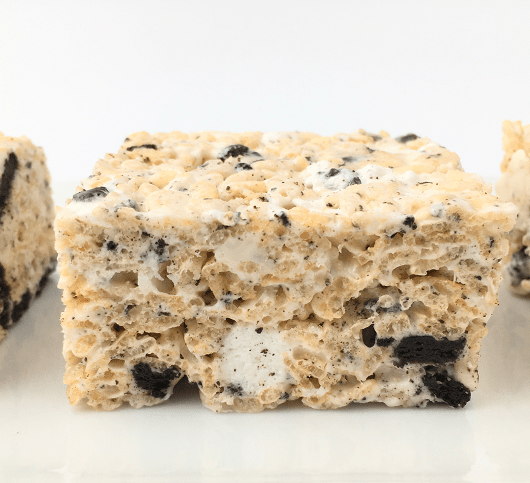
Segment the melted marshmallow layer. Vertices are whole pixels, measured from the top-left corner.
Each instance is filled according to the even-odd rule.
[[[431,400],[462,408],[477,385],[480,342],[496,302],[500,278],[498,264],[509,248],[505,235],[515,222],[515,206],[499,201],[479,176],[463,172],[458,156],[426,138],[410,135],[394,139],[384,132],[375,135],[363,131],[326,137],[308,133],[137,133],[128,137],[120,150],[97,161],[92,175],[82,181],[77,193],[58,212],[56,228],[63,298],[64,351],[69,399],[74,405],[85,398],[95,408],[112,409],[126,402],[136,407],[164,402],[184,374],[199,387],[204,404],[216,411],[259,411],[296,398],[314,408],[333,408],[356,402],[379,401],[391,406],[423,406]]]

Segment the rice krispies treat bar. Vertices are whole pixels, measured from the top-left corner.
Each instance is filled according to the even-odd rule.
[[[425,138],[409,135],[394,140],[385,132],[375,135],[362,131],[328,137],[305,133],[137,133],[127,138],[119,152],[102,158],[71,200],[57,213],[56,230],[61,287],[66,308],[62,316],[67,393],[72,405],[85,399],[95,408],[112,409],[126,402],[137,408],[166,401],[183,374],[199,386],[203,403],[215,411],[260,411],[297,398],[312,408],[334,408],[357,402],[381,401],[390,406],[423,406],[429,401],[445,402],[456,407],[464,406],[477,385],[480,343],[495,305],[500,278],[498,264],[509,249],[505,234],[515,224],[515,206],[499,202],[479,176],[462,172],[458,156]]]
[[[530,125],[523,126],[520,121],[514,122],[504,121],[502,125],[503,134],[502,140],[505,153],[501,166],[501,176],[496,186],[497,195],[503,200],[512,202],[517,206],[519,213],[514,229],[509,233],[510,249],[510,256],[506,258],[503,268],[510,283],[510,288],[516,293],[524,295],[530,294],[530,192],[528,188],[528,181],[530,177]]]
[[[34,297],[39,295],[46,283],[48,276],[55,268],[56,260],[54,241],[53,221],[55,216],[50,185],[50,177],[42,148],[34,146],[27,137],[9,138],[0,133],[0,244],[1,248],[0,253],[0,341],[5,336],[9,327],[20,319]]]

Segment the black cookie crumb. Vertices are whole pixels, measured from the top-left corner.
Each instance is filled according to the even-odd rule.
[[[3,328],[7,328],[9,324],[10,320],[10,310],[11,306],[10,293],[10,288],[5,278],[5,271],[4,267],[0,263],[0,299],[2,303],[3,308],[0,314],[0,324]]]
[[[223,161],[231,157],[236,157],[240,156],[245,155],[250,151],[248,147],[240,144],[231,145],[224,148],[220,151],[217,158]]]
[[[56,262],[56,261],[57,260],[53,259],[41,278],[37,287],[37,289],[35,295],[36,297],[40,296],[45,287],[48,281],[49,277],[49,275],[55,270]]]
[[[391,345],[395,340],[394,338],[390,337],[386,338],[377,338],[376,342],[377,346],[382,347],[387,347]]]
[[[520,251],[517,252],[512,255],[509,265],[508,264],[507,270],[511,278],[511,282],[512,286],[516,286],[520,285],[521,281],[524,280],[530,279],[530,259],[524,250],[528,247],[523,246]]]
[[[417,225],[416,225],[414,216],[407,216],[403,222],[404,225],[409,227],[413,229],[414,231],[417,227]]]
[[[363,329],[362,330],[362,338],[363,342],[366,346],[371,348],[375,345],[377,334],[375,330],[374,326],[373,324]]]
[[[153,248],[154,253],[159,257],[163,257],[167,244],[162,238],[161,238],[156,241],[156,242]]]
[[[128,151],[132,151],[138,149],[150,149],[157,150],[158,148],[156,145],[152,144],[145,144],[143,145],[131,146],[125,149]]]
[[[149,364],[143,362],[139,362],[133,367],[132,372],[136,385],[145,391],[152,397],[161,398],[165,397],[168,389],[172,381],[180,376],[180,372],[174,365],[161,372],[154,372]]]
[[[234,395],[238,397],[242,397],[243,395],[243,389],[241,385],[237,384],[228,384],[230,385],[226,386],[225,391],[229,394]]]
[[[15,174],[19,166],[18,159],[15,153],[10,153],[6,161],[4,166],[4,170],[0,182],[0,223],[5,211],[5,208],[10,198]]]
[[[409,363],[432,364],[444,364],[456,361],[464,349],[466,342],[465,336],[455,340],[451,340],[444,338],[439,340],[427,335],[425,336],[411,336],[402,339],[394,350],[393,354],[398,360],[398,366],[401,367]]]
[[[18,321],[29,307],[31,299],[31,292],[27,289],[18,303],[14,304],[12,312],[11,317],[13,323]]]
[[[251,170],[253,169],[251,165],[247,163],[239,162],[241,163],[236,164],[234,168],[235,170],[236,171]]]
[[[80,192],[73,195],[73,201],[80,202],[84,202],[91,201],[98,198],[102,198],[106,197],[109,193],[108,189],[104,187],[97,187],[92,189]]]
[[[463,384],[448,376],[447,371],[438,369],[428,366],[426,368],[426,373],[422,378],[423,383],[433,396],[443,401],[454,408],[462,408],[469,402],[471,395],[470,390]]]
[[[412,133],[409,133],[409,134],[396,138],[397,141],[401,143],[406,143],[410,141],[414,140],[418,138],[418,136]]]
[[[113,251],[117,249],[118,244],[113,241],[108,241],[106,244],[107,251],[108,250]]]
[[[291,226],[291,222],[290,222],[288,217],[286,213],[284,212],[280,213],[282,214],[275,214],[274,216],[279,219],[284,226],[287,227]]]
[[[358,184],[362,184],[361,180],[359,176],[354,176],[350,182],[349,181],[348,186],[356,185]]]
[[[124,310],[124,315],[128,315],[131,309],[132,310],[135,306],[136,308],[136,304],[130,304],[126,306]]]

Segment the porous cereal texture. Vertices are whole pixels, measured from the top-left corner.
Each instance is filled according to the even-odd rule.
[[[479,176],[463,172],[457,155],[426,139],[412,134],[394,139],[384,132],[375,135],[363,131],[326,137],[301,132],[232,134],[218,132],[153,134],[142,132],[129,136],[117,154],[107,154],[57,215],[56,236],[65,311],[62,316],[67,392],[72,405],[84,399],[93,407],[112,410],[125,402],[137,407],[165,402],[182,376],[199,386],[203,404],[215,411],[257,412],[297,398],[312,408],[337,408],[353,402],[381,401],[390,406],[423,406],[430,401],[463,407],[477,385],[480,343],[495,305],[500,278],[498,264],[509,248],[505,235],[515,223],[515,206],[499,202]]]
[[[34,146],[27,137],[9,138],[0,133],[0,243],[1,248],[0,253],[0,341],[4,338],[10,326],[20,319],[34,297],[39,295],[45,285],[49,275],[55,269],[56,259],[54,245],[53,220],[55,216],[50,185],[50,177],[42,148]]]
[[[523,126],[520,121],[514,122],[504,121],[502,125],[503,134],[502,140],[505,153],[501,166],[501,176],[496,186],[497,195],[503,200],[512,202],[517,206],[519,213],[515,226],[509,235],[510,247],[510,254],[504,261],[503,268],[511,290],[517,294],[526,295],[530,294],[530,191],[527,184],[530,179],[530,125]]]

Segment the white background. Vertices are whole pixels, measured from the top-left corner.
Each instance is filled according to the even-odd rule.
[[[530,1],[291,1],[287,0],[249,1],[6,1],[0,1],[0,130],[9,135],[25,135],[44,147],[55,179],[78,179],[89,174],[95,161],[107,152],[116,152],[124,138],[133,131],[272,130],[306,130],[326,134],[364,129],[377,132],[382,129],[395,136],[410,132],[429,137],[459,154],[466,170],[496,177],[502,156],[501,123],[504,119],[530,121]]]
[[[363,128],[376,132],[383,129],[396,136],[410,132],[427,136],[461,155],[465,169],[496,178],[501,157],[501,122],[505,119],[530,121],[530,2],[452,1],[239,1],[4,1],[0,0],[0,130],[9,135],[26,135],[46,150],[58,203],[72,193],[76,180],[89,174],[94,162],[106,153],[116,151],[127,134],[135,131],[266,130],[306,130],[329,134]],[[482,350],[481,385],[464,411],[436,405],[422,410],[353,405],[339,411],[313,411],[295,403],[257,415],[216,415],[201,407],[196,389],[181,387],[167,404],[136,411],[126,407],[112,413],[99,413],[82,406],[71,409],[65,396],[59,315],[62,309],[56,276],[0,347],[0,482],[164,482],[169,481],[232,482],[441,481],[528,481],[530,477],[530,301],[509,295],[505,285]]]

